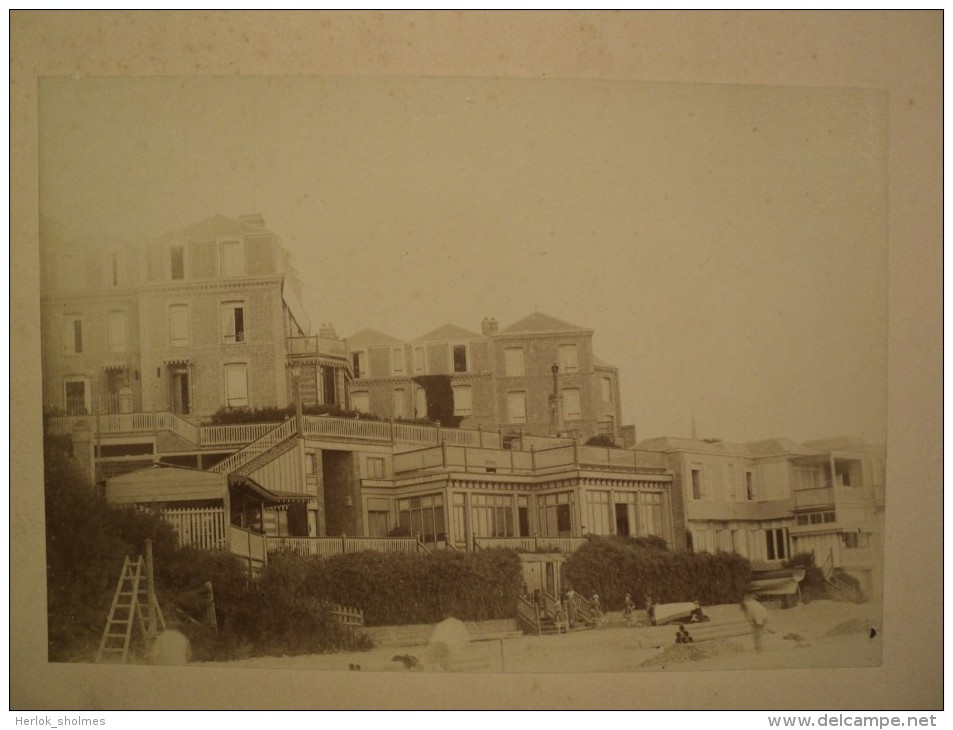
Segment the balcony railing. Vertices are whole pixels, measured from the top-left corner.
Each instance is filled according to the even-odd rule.
[[[827,506],[833,506],[838,503],[864,501],[868,499],[868,491],[860,487],[827,486],[821,488],[794,490],[795,509],[800,509]]]
[[[282,537],[270,536],[266,538],[268,553],[289,552],[304,556],[320,556],[324,557],[368,550],[383,552],[408,553],[428,552],[416,537]]]
[[[478,549],[506,548],[524,552],[551,552],[572,553],[588,542],[586,537],[474,537],[474,546]]]
[[[346,358],[349,352],[345,341],[316,336],[286,338],[287,350],[290,355],[320,355],[338,358]]]

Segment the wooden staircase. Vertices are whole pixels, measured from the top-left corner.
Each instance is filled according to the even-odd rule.
[[[148,544],[148,562],[140,555],[135,562],[126,555],[96,658],[96,663],[128,663],[134,636],[134,626],[138,624],[139,634],[148,647],[165,627],[165,622],[152,586],[151,563],[151,544]]]
[[[558,600],[544,591],[540,595],[542,599],[541,605],[522,595],[517,595],[517,624],[524,632],[538,635],[564,633],[594,628],[598,624],[593,616],[589,602],[577,594],[572,595],[571,606],[564,608]]]

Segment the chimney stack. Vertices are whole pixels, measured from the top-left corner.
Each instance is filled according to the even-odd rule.
[[[482,332],[485,336],[489,336],[495,334],[498,330],[498,324],[496,318],[484,318],[482,322]]]

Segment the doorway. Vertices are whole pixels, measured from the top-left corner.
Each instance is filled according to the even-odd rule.
[[[187,368],[175,367],[171,371],[172,405],[174,413],[181,415],[189,415],[191,410],[190,401],[189,372]]]

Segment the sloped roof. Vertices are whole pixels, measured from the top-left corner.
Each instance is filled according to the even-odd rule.
[[[254,234],[260,235],[273,233],[263,227],[219,214],[213,216],[180,229],[162,235],[156,240],[175,239],[191,239],[212,238],[218,236],[224,236]]]
[[[352,350],[368,345],[382,344],[391,345],[404,345],[403,341],[386,334],[380,332],[369,328],[365,328],[359,332],[344,339]]]
[[[483,335],[473,332],[452,324],[448,323],[416,339],[415,341],[438,341],[459,340],[482,339]]]
[[[184,467],[158,463],[151,467],[112,477],[106,480],[106,498],[111,503],[141,503],[212,500],[224,499],[226,488],[226,475]]]
[[[747,445],[720,441],[706,441],[698,439],[675,437],[659,437],[640,442],[637,446],[637,450],[656,451],[691,451],[724,454],[745,455],[751,454]]]
[[[501,334],[575,331],[590,331],[586,328],[582,328],[565,322],[540,312],[536,311],[501,330]]]
[[[747,445],[750,452],[755,456],[760,456],[780,454],[809,454],[812,450],[787,438],[776,437],[753,442],[749,442]]]
[[[870,448],[870,444],[857,437],[844,436],[807,441],[804,445],[810,449],[817,451],[864,451]]]

